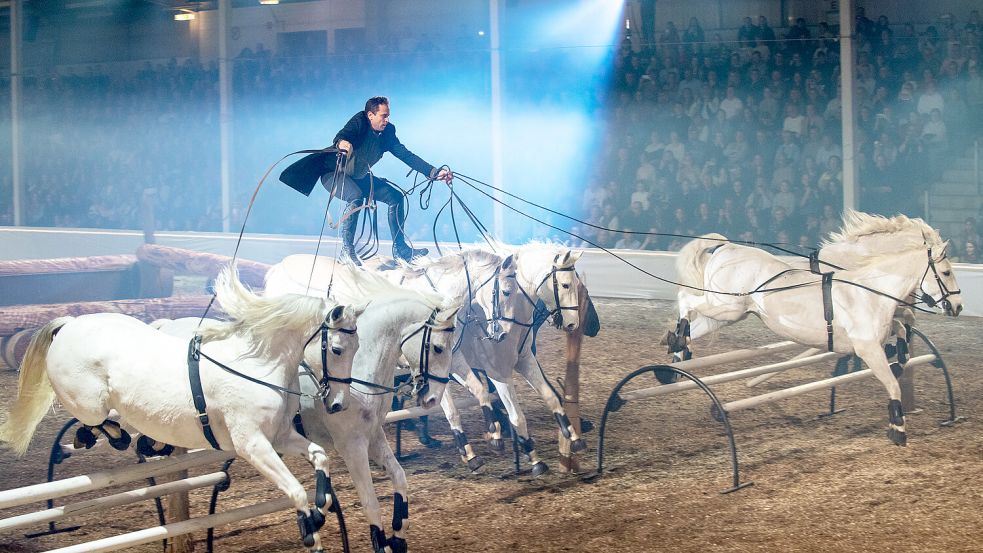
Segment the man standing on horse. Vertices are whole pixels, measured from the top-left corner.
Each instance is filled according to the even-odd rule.
[[[388,97],[372,97],[366,102],[364,111],[357,112],[336,135],[332,144],[339,150],[339,163],[320,178],[323,185],[336,196],[348,202],[340,229],[343,244],[342,257],[357,265],[361,264],[354,246],[355,233],[360,209],[368,197],[388,205],[388,220],[393,242],[393,257],[408,261],[428,253],[427,248],[413,248],[407,243],[404,230],[405,215],[404,194],[384,178],[374,178],[370,169],[388,151],[411,168],[431,179],[452,183],[453,173],[446,167],[438,169],[411,152],[397,138],[394,124],[389,123],[390,109]],[[336,174],[339,169],[343,174]]]

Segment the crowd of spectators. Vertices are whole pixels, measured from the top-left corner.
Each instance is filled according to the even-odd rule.
[[[657,36],[626,39],[615,53],[612,84],[589,84],[594,120],[608,120],[604,149],[584,187],[582,202],[571,202],[591,224],[630,233],[599,231],[589,225],[571,230],[593,243],[617,248],[678,249],[686,239],[632,233],[696,234],[711,231],[750,241],[813,245],[839,225],[842,193],[838,30],[822,22],[797,21],[791,28],[772,28],[765,17],[747,18],[737,32],[705,32],[695,16],[681,32],[671,20]],[[146,65],[132,74],[110,76],[102,67],[25,75],[23,99],[24,223],[42,226],[140,228],[140,198],[147,188],[155,192],[159,229],[221,230],[218,65],[190,60]],[[857,16],[857,150],[861,210],[920,215],[920,196],[950,158],[961,155],[983,126],[983,82],[980,63],[983,23],[975,10],[962,22],[947,14],[918,32],[913,24],[868,19],[860,7]],[[473,91],[475,81],[488,81],[487,50],[463,34],[440,47],[425,35],[387,36],[377,48],[315,57],[280,56],[261,45],[243,50],[235,61],[233,84],[236,170],[242,175],[260,175],[287,144],[310,147],[310,143],[291,141],[291,134],[314,127],[325,144],[343,120],[327,114],[325,98],[365,98],[394,84],[426,91],[430,84],[420,77],[438,66],[447,77],[440,86]],[[556,70],[550,85],[531,77],[537,67],[528,67],[505,86],[534,101],[560,102],[575,83]],[[260,214],[256,231],[318,233],[322,206],[310,204],[310,209]],[[954,247],[956,254],[970,260],[980,245],[976,220],[970,220]],[[232,193],[234,210],[245,208],[255,179],[238,178]],[[9,122],[9,83],[0,82],[0,126]],[[0,206],[0,224],[12,223],[9,201]],[[0,174],[0,197],[9,198],[9,174]],[[411,219],[418,236],[431,222]],[[2,143],[0,155],[9,156],[9,142]],[[547,57],[523,61],[534,66]]]
[[[715,231],[742,240],[814,246],[827,232],[837,229],[842,205],[841,108],[837,31],[823,22],[814,28],[801,18],[786,32],[773,28],[764,16],[744,19],[734,43],[704,32],[695,16],[681,33],[670,20],[659,35],[624,44],[617,59],[617,89],[612,108],[613,123],[604,160],[585,191],[582,205],[590,223],[613,230],[690,235]],[[862,210],[890,215],[901,212],[922,217],[922,192],[940,175],[947,159],[966,154],[973,132],[983,130],[983,84],[980,61],[983,24],[976,9],[962,22],[947,14],[918,33],[912,24],[894,25],[884,15],[873,21],[858,7],[856,19],[856,159],[860,182],[859,205]],[[605,247],[657,249],[678,249],[687,239],[606,231],[585,227],[578,233]],[[954,254],[969,258],[980,242],[956,241]]]

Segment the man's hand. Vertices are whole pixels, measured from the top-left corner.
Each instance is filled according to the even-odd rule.
[[[347,154],[351,153],[352,149],[352,144],[348,141],[343,139],[338,141],[336,147],[344,153]]]
[[[438,173],[435,180],[440,180],[446,183],[450,184],[453,180],[454,176],[453,172],[448,168],[442,168]]]

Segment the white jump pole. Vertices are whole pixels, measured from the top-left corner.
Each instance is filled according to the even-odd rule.
[[[438,405],[431,408],[415,407],[394,411],[387,413],[385,420],[386,423],[390,423],[439,413],[443,413],[441,407]],[[470,397],[454,402],[459,409],[473,406],[478,404],[478,399]]]
[[[39,484],[8,490],[0,491],[0,509],[10,508],[34,502],[42,501],[145,479],[149,477],[171,473],[201,465],[223,462],[234,457],[234,452],[210,450],[199,450],[179,457],[153,461],[95,473]]]
[[[709,367],[721,364],[742,361],[755,358],[767,354],[784,352],[789,350],[801,348],[801,345],[791,341],[786,341],[761,346],[754,348],[735,350],[687,360],[669,363],[670,366],[687,370],[691,370]]]
[[[46,523],[63,518],[101,511],[144,500],[176,493],[181,493],[200,488],[214,486],[224,481],[227,477],[226,472],[216,472],[157,485],[141,488],[112,495],[57,507],[50,509],[12,517],[0,520],[0,531],[6,531],[27,526]]]
[[[746,383],[746,387],[754,387],[779,373],[770,373],[758,376],[751,379]],[[817,348],[811,348],[792,358],[793,360],[815,355],[821,351]]]
[[[295,505],[289,497],[277,499],[206,516],[102,539],[49,551],[48,553],[96,553],[117,550],[220,526],[247,519],[282,511],[293,510]],[[308,502],[313,501],[314,491],[308,492]]]
[[[830,352],[801,358],[793,359],[771,364],[701,378],[701,382],[708,385],[738,380],[755,376],[783,371],[808,365],[841,356],[842,354]],[[697,384],[689,380],[632,391],[621,394],[622,399],[627,400],[667,395],[673,393],[698,388]]]
[[[870,368],[860,371],[805,384],[724,404],[723,409],[728,413],[748,408],[817,390],[829,388],[848,382],[870,376],[873,372]],[[912,358],[904,365],[905,369],[915,366],[934,362],[937,358],[933,353]]]

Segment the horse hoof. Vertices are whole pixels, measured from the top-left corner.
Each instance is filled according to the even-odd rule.
[[[535,463],[532,467],[532,475],[536,477],[540,476],[549,472],[549,467],[543,462],[542,461]]]
[[[125,431],[119,428],[116,428],[120,435],[117,437],[112,437],[108,432],[106,433],[109,444],[116,450],[123,451],[129,448],[132,440],[131,436]]]
[[[392,552],[393,553],[407,553],[407,544],[406,540],[395,536],[392,536],[389,540],[389,546]]]
[[[475,456],[470,459],[466,460],[467,467],[472,473],[476,473],[481,468],[482,468],[485,462],[481,457]]]
[[[907,444],[906,432],[893,428],[889,428],[887,433],[888,437],[895,445],[902,446],[906,446]]]
[[[76,432],[73,444],[75,449],[88,449],[94,446],[97,440],[96,437],[90,428],[86,426],[81,426]]]
[[[677,378],[677,373],[667,368],[656,368],[653,372],[656,379],[659,383],[665,385],[670,384],[676,382]]]
[[[488,442],[490,447],[497,452],[500,452],[504,451],[504,441],[501,439],[489,439]]]
[[[586,442],[582,439],[578,439],[571,442],[570,449],[572,453],[580,452],[587,450],[587,446]]]
[[[320,510],[316,509],[312,509],[310,517],[313,525],[314,529],[317,530],[323,527],[325,523],[325,516]]]
[[[438,449],[443,446],[443,442],[440,441],[429,436],[421,436],[419,439],[420,443],[429,449]]]

